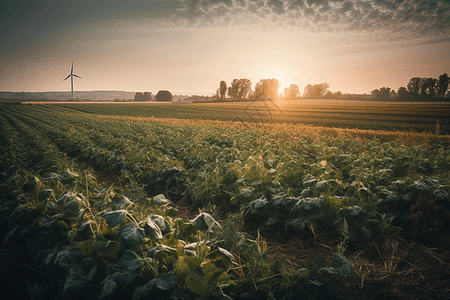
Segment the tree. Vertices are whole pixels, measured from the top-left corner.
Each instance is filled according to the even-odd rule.
[[[303,97],[306,98],[318,98],[322,97],[327,93],[328,89],[330,86],[328,83],[324,82],[325,83],[317,84],[313,85],[309,84],[305,87]]]
[[[379,100],[385,101],[390,100],[391,96],[390,92],[391,90],[391,88],[387,87],[381,87],[383,88],[373,90],[371,93],[372,93],[374,99]]]
[[[219,86],[220,92],[220,98],[223,98],[221,99],[225,98],[226,93],[227,89],[227,85],[225,81],[221,81],[220,84],[220,88]]]
[[[278,88],[280,87],[278,79],[261,79],[255,86],[255,93],[256,97],[269,98],[273,100],[279,99],[278,98]]]
[[[397,96],[397,94],[395,90],[393,89],[391,89],[389,93],[390,93],[390,98],[393,99],[391,98],[396,98]]]
[[[142,92],[136,92],[134,99],[134,101],[150,101],[151,99],[151,91],[150,93],[148,92],[140,93]]]
[[[169,91],[165,90],[161,90],[156,94],[155,99],[158,101],[171,101],[173,100],[173,96],[172,95]]]
[[[237,99],[241,99],[245,98],[250,91],[251,89],[251,82],[249,79],[243,78],[245,79],[233,79],[232,83],[228,89],[228,95],[232,98]]]
[[[149,92],[151,93],[147,92],[144,92],[143,97],[144,101],[150,101],[151,99],[151,94],[153,93]]]
[[[310,84],[308,84],[304,89],[303,97],[306,98],[313,98],[315,93],[314,91],[314,87]]]
[[[419,94],[423,96],[428,96],[433,98],[434,97],[436,93],[436,89],[435,89],[437,81],[437,79],[433,78],[421,78],[419,85],[420,84]]]
[[[290,99],[291,98],[289,88],[285,87],[284,90],[284,96],[286,99]]]
[[[143,95],[141,92],[136,92],[135,96],[134,97],[134,101],[142,101]]]
[[[444,98],[448,89],[450,81],[450,79],[447,74],[447,73],[442,74],[444,75],[440,75],[437,83],[436,86],[437,95],[436,96],[440,98]]]
[[[300,93],[299,88],[297,85],[293,84],[292,83],[289,87],[289,98],[293,99],[298,97]]]
[[[399,87],[397,92],[398,98],[399,101],[403,101],[407,100],[409,92],[407,91],[406,87]]]
[[[410,93],[419,93],[420,87],[421,78],[419,77],[414,77],[412,78],[411,78],[407,85],[407,88]]]
[[[342,97],[342,92],[340,91],[336,91],[338,92],[333,93],[332,97],[338,99]]]

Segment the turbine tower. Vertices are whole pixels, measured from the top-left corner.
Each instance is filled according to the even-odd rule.
[[[74,101],[73,85],[73,77],[76,77],[81,79],[81,77],[77,75],[73,74],[73,62],[72,65],[71,72],[63,81],[67,80],[70,76],[71,80],[71,92],[72,98]]]

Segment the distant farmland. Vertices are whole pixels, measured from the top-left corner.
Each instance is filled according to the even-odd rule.
[[[183,105],[165,104],[161,103],[120,105],[116,104],[63,104],[67,108],[92,114],[145,117],[189,119],[202,119],[226,121],[237,121],[259,123],[276,123],[303,124],[330,127],[343,128],[402,131],[429,132],[443,134],[450,134],[450,105],[446,103],[395,103],[351,101],[339,100],[309,99],[309,100],[274,102],[262,102],[196,103]]]

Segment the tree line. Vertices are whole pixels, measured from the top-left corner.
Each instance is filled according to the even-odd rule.
[[[300,93],[300,89],[296,84],[292,84],[284,89],[283,98],[287,99],[308,98],[354,99],[369,98],[376,100],[397,100],[402,101],[411,100],[415,101],[422,100],[428,100],[450,98],[450,94],[449,87],[450,79],[446,72],[437,78],[415,77],[411,78],[405,87],[399,87],[397,92],[388,87],[373,90],[370,95],[343,94],[339,91],[334,93],[329,90],[330,85],[325,82],[317,84],[308,84],[304,89],[303,94]],[[278,91],[280,84],[278,79],[261,79],[255,86],[253,91],[251,87],[252,83],[248,78],[242,79],[233,79],[229,87],[225,81],[221,81],[214,97],[215,98],[225,99],[227,94],[230,98],[239,100],[244,99],[279,99]]]
[[[397,92],[388,87],[383,87],[379,89],[376,89],[371,92],[373,99],[386,101],[389,100],[395,100],[404,101],[408,100],[419,101],[423,100],[426,101],[437,99],[450,98],[450,93],[448,91],[450,79],[446,72],[445,74],[440,75],[438,79],[434,78],[420,77],[412,77],[404,88],[404,86],[398,88]]]
[[[255,86],[253,91],[251,87],[252,83],[249,79],[245,78],[241,79],[234,79],[228,87],[226,82],[222,80],[216,92],[216,97],[223,99],[228,95],[230,98],[239,100],[244,99],[279,99],[278,91],[280,84],[278,79],[261,79]],[[305,89],[303,97],[321,97],[327,94],[329,86],[329,83],[323,83],[312,85],[308,84]],[[292,99],[302,97],[298,86],[292,83],[290,86],[284,89],[284,98]]]
[[[233,79],[233,80],[228,88],[225,81],[221,81],[218,89],[216,95],[222,99],[228,94],[231,98],[239,100],[248,98],[249,99],[268,99],[266,98],[277,99],[278,97],[278,90],[280,86],[278,79],[262,79],[255,85],[255,89],[253,91],[251,87],[252,84],[250,80],[246,78],[241,79]]]

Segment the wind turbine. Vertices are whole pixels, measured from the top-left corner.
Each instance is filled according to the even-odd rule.
[[[67,80],[70,76],[71,80],[71,91],[72,99],[74,99],[73,86],[73,77],[76,77],[82,79],[80,76],[73,74],[73,62],[72,65],[71,72],[63,81]]]

